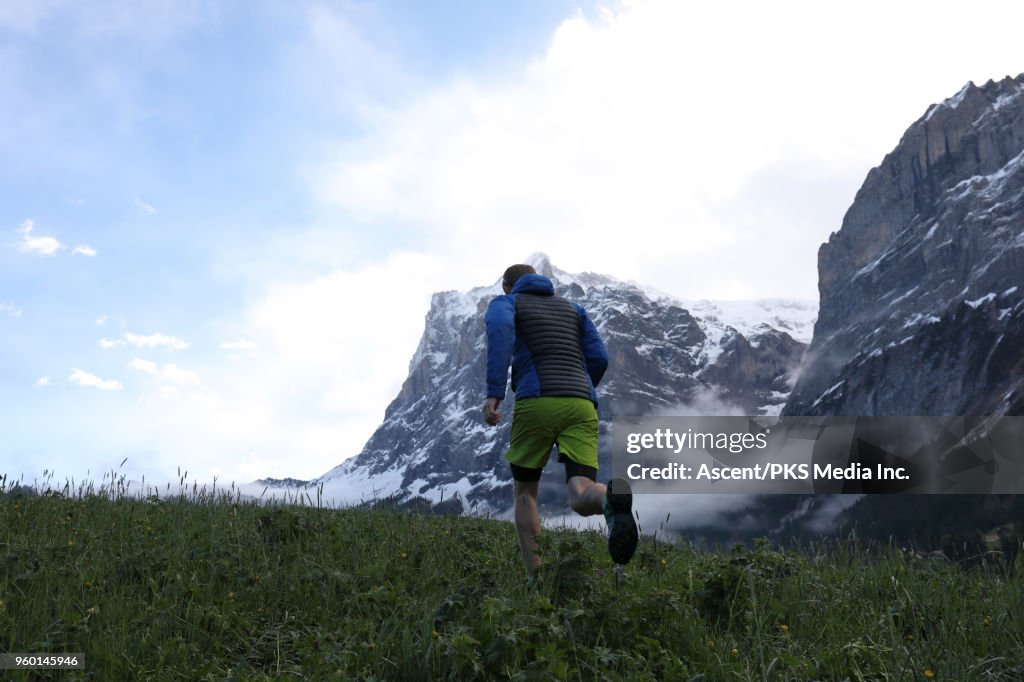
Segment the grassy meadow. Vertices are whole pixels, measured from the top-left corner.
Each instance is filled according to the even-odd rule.
[[[870,555],[851,545],[780,553],[766,544],[710,552],[644,538],[633,562],[620,570],[611,565],[602,533],[547,529],[540,538],[545,564],[537,581],[526,581],[510,523],[496,520],[361,509],[321,509],[308,497],[305,505],[271,506],[245,503],[228,491],[162,499],[68,491],[23,495],[0,492],[0,651],[12,652],[85,653],[85,670],[0,671],[3,679],[118,680],[422,680],[448,679],[587,680],[1024,680],[1024,580],[1015,566],[990,565],[972,569],[895,550]]]

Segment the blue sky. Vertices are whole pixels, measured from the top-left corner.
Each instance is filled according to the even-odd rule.
[[[256,2],[0,2],[0,372],[0,471],[33,480],[46,469],[80,480],[120,466],[135,478],[174,480],[178,466],[197,478],[245,481],[261,476],[314,477],[359,451],[402,382],[433,291],[491,283],[508,263],[543,250],[563,269],[605,272],[688,298],[816,297],[816,249],[837,227],[863,178],[929,105],[951,96],[964,84],[1024,72],[1014,32],[1023,11],[997,2],[974,6],[865,3],[838,11],[818,3],[742,4],[729,10],[672,2]]]

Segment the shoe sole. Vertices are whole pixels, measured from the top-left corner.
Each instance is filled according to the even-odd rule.
[[[608,540],[608,546],[609,552],[614,562],[621,565],[628,564],[635,552],[639,540],[637,526],[632,514],[632,495],[630,487],[624,479],[616,478],[609,481],[607,493],[609,505],[613,511],[611,527]]]

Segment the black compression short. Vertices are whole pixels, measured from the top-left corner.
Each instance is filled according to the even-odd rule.
[[[563,463],[565,467],[565,479],[567,484],[573,476],[582,476],[592,481],[596,481],[597,475],[597,468],[580,464],[559,453],[559,462]],[[523,467],[514,464],[510,464],[513,480],[521,482],[534,482],[539,481],[543,470],[539,468],[535,469]]]

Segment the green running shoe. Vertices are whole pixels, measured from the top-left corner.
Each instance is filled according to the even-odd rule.
[[[638,529],[632,514],[632,494],[629,484],[623,478],[613,478],[607,485],[604,507],[604,513],[609,531],[608,542],[609,553],[614,562],[621,565],[626,564],[631,560],[638,544]]]

